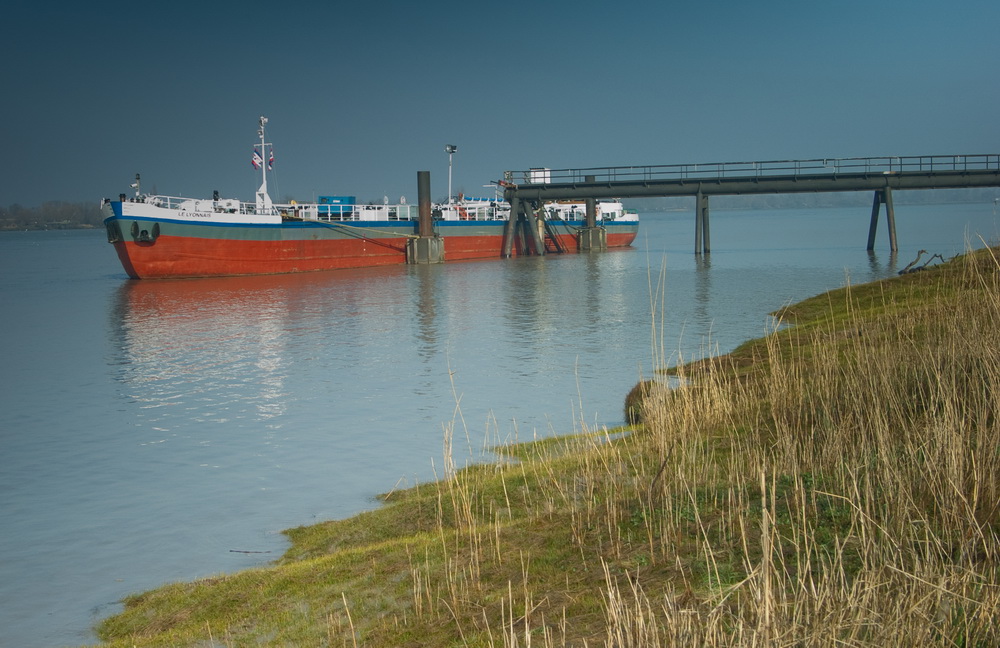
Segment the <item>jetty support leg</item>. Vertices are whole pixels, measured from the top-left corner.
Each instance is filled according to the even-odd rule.
[[[880,210],[880,206],[882,201],[880,190],[876,190],[874,193],[867,246],[867,251],[873,251],[877,230],[878,218]]]
[[[524,209],[526,215],[528,228],[535,253],[540,256],[545,256],[545,247],[544,240],[539,232],[540,224],[536,213],[539,209],[533,202],[523,201]]]
[[[504,228],[504,237],[502,250],[501,254],[502,258],[510,258],[512,254],[514,239],[516,232],[516,224],[518,220],[518,216],[520,209],[520,201],[515,195],[509,201],[511,206],[509,219]]]
[[[587,198],[585,203],[586,205],[586,211],[584,227],[580,229],[577,235],[578,245],[579,250],[583,251],[596,250],[603,250],[607,249],[606,229],[602,227],[597,227],[597,200],[594,198]],[[585,177],[585,183],[594,183],[597,176],[589,175]]]
[[[695,254],[710,253],[709,208],[709,197],[700,191],[696,194],[695,243]]]
[[[890,243],[890,251],[895,252],[898,250],[897,245],[896,232],[893,201],[891,188],[887,186],[883,192],[884,199],[886,206],[886,214]]]
[[[886,216],[890,242],[890,252],[897,252],[897,244],[892,193],[890,186],[883,189],[875,191],[872,208],[868,240],[866,249],[873,252],[875,242],[878,220],[881,204],[886,204]]]
[[[711,251],[710,232],[710,220],[709,197],[708,195],[702,195],[703,205],[703,219],[702,217],[703,235],[704,253],[708,255]]]

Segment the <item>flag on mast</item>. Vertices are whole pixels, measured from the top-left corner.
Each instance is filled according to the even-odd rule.
[[[268,170],[272,170],[274,161],[273,149],[273,145],[270,150],[270,153],[268,163]]]
[[[263,160],[258,150],[255,147],[253,154],[251,162],[255,169],[259,169],[262,164],[263,164]]]

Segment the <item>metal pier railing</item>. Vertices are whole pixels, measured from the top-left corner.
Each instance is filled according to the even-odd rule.
[[[667,181],[711,181],[740,178],[745,179],[776,177],[800,178],[835,175],[963,172],[974,171],[1000,171],[1000,154],[898,156],[808,159],[804,160],[784,160],[657,165],[599,167],[563,169],[536,168],[518,171],[505,171],[505,181],[521,185],[577,183],[587,182],[590,176],[597,183]]]

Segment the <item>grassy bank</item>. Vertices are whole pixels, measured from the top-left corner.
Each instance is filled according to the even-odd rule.
[[[829,293],[787,308],[781,317],[797,325],[747,343],[730,355],[675,369],[683,388],[653,388],[636,411],[644,423],[627,435],[598,431],[500,449],[511,461],[449,471],[442,481],[386,495],[384,507],[352,518],[289,530],[292,548],[273,566],[196,582],[171,585],[127,599],[124,612],[101,623],[99,634],[112,646],[784,646],[991,646],[1000,643],[1000,571],[1000,266],[990,249],[918,273]]]

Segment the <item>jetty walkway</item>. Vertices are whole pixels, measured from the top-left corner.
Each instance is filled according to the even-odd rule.
[[[903,190],[1000,186],[1000,154],[965,155],[904,156],[716,163],[559,169],[535,168],[524,171],[506,171],[502,183],[504,198],[512,205],[512,215],[524,216],[530,223],[543,202],[586,199],[589,205],[598,199],[679,196],[692,196],[696,199],[695,254],[710,253],[709,218],[709,197],[713,195],[863,191],[874,191],[867,250],[873,250],[881,205],[885,205],[891,251],[897,250],[892,191]],[[597,225],[588,215],[588,228]]]

